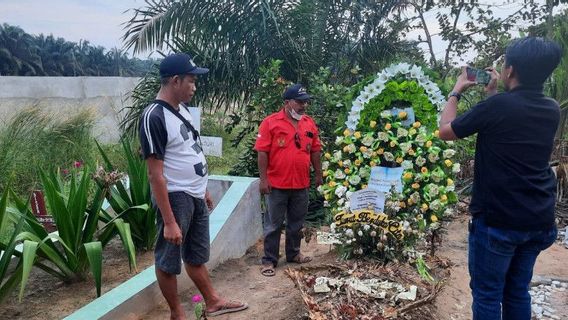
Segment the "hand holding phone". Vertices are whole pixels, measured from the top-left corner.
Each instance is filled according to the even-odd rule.
[[[490,82],[491,78],[491,77],[490,73],[484,70],[472,68],[468,66],[466,69],[467,76],[467,80],[476,82],[477,84],[481,84],[486,85]]]

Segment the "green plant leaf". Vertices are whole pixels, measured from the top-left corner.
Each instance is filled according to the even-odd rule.
[[[136,250],[133,242],[129,224],[124,222],[122,219],[116,219],[114,223],[120,235],[124,248],[128,255],[129,259],[129,266],[131,271],[133,267],[136,272],[137,271],[136,260]]]
[[[102,271],[102,246],[101,242],[92,242],[84,244],[85,251],[89,262],[90,269],[95,281],[97,294],[97,297],[100,297],[101,293]]]
[[[23,258],[23,265],[21,283],[20,291],[19,296],[19,301],[21,301],[23,297],[25,287],[30,273],[36,257],[36,251],[38,247],[38,242],[26,240],[23,245],[23,252],[22,250],[23,255],[22,260]]]

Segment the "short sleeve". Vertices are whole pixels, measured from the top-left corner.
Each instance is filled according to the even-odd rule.
[[[167,142],[167,132],[163,115],[163,111],[160,107],[156,107],[161,109],[149,108],[144,114],[141,120],[139,133],[142,152],[144,160],[153,155],[158,159],[163,160],[165,153],[165,149]]]
[[[322,148],[320,139],[319,135],[319,131],[316,125],[314,123],[314,130],[315,134],[312,141],[312,145],[311,152],[320,152]]]
[[[452,129],[458,138],[465,138],[481,131],[488,127],[494,119],[493,109],[489,100],[486,100],[479,103],[455,119],[451,124]]]
[[[269,122],[265,119],[260,124],[258,133],[254,148],[257,151],[265,152],[269,152],[271,147],[271,143],[272,139],[269,126]]]

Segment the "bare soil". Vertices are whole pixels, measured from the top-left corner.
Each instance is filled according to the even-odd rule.
[[[20,319],[33,320],[62,319],[97,298],[94,281],[91,276],[85,281],[67,284],[39,269],[33,268],[22,301],[18,300],[19,288],[5,301],[0,306],[0,319]],[[106,293],[130,278],[136,275],[135,271],[130,272],[127,256],[120,241],[116,239],[109,243],[103,252],[102,294]],[[137,269],[141,271],[154,264],[154,257],[152,252],[137,253]]]
[[[242,312],[215,317],[219,320],[254,320],[307,319],[307,311],[299,291],[284,271],[287,267],[298,268],[297,264],[289,264],[282,258],[273,278],[260,275],[260,259],[262,252],[262,244],[260,241],[250,248],[244,257],[225,262],[210,273],[215,287],[224,297],[248,302],[250,308]],[[0,306],[0,319],[61,319],[96,298],[93,280],[67,285],[40,270],[34,270],[22,302],[18,302],[16,293]],[[440,258],[451,262],[450,273],[436,299],[431,305],[424,306],[429,313],[429,319],[450,320],[471,319],[471,296],[469,288],[469,277],[467,269],[467,215],[459,215],[446,226],[447,232],[437,254]],[[106,248],[104,259],[103,292],[107,292],[136,273],[129,273],[128,262],[119,241]],[[568,269],[566,265],[568,258],[568,249],[556,243],[538,257],[534,275],[568,279]],[[308,266],[338,263],[336,255],[328,245],[322,245],[312,242],[302,244],[303,252],[315,258]],[[138,319],[169,319],[169,312],[164,300],[150,313]],[[181,294],[189,320],[194,318],[191,296],[198,293],[194,288]],[[558,315],[568,313],[568,295],[552,300],[552,307],[556,309]],[[153,264],[153,254],[149,252],[137,255],[139,271]]]

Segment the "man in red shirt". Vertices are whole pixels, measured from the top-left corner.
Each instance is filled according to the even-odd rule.
[[[310,96],[302,85],[296,84],[287,88],[283,95],[284,105],[280,111],[270,115],[263,120],[260,126],[255,148],[258,152],[258,162],[260,177],[260,192],[266,196],[268,210],[264,217],[264,252],[262,274],[266,276],[273,276],[278,262],[281,230],[286,217],[286,258],[287,262],[304,263],[311,261],[311,257],[305,256],[300,253],[301,231],[308,208],[308,193],[310,185],[310,162],[315,171],[316,186],[322,185],[321,152],[321,145],[318,135],[318,129],[314,121],[304,113],[309,103]]]

